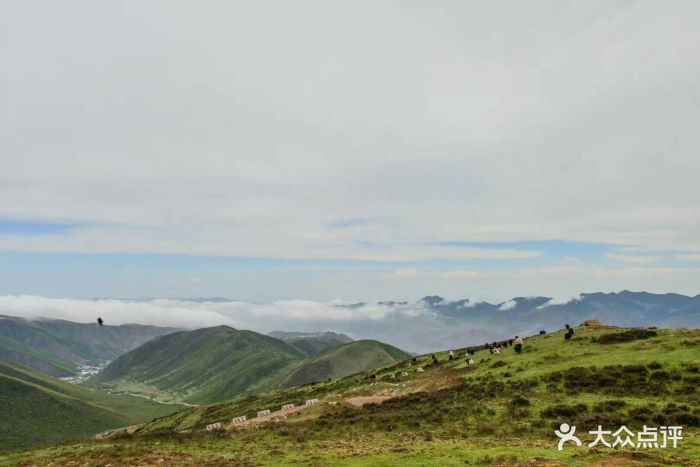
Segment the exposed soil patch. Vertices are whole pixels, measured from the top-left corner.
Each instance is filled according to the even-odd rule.
[[[358,397],[354,397],[346,399],[346,401],[356,407],[360,407],[366,404],[373,403],[380,403],[392,398],[392,396],[360,396]]]

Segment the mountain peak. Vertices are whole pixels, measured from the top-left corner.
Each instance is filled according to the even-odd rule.
[[[430,296],[424,296],[420,301],[432,306],[435,305],[439,304],[445,301],[445,299],[444,298],[437,295],[434,295]]]

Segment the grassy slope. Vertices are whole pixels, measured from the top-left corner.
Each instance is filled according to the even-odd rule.
[[[37,372],[10,362],[0,360],[0,405],[2,412],[0,419],[0,450],[57,442],[72,438],[89,436],[106,429],[142,422],[171,413],[181,407],[163,405],[141,398],[130,396],[110,395],[102,391],[92,391]]]
[[[61,377],[75,374],[77,370],[77,366],[73,363],[59,358],[52,354],[40,351],[16,341],[2,337],[0,337],[0,359],[12,361],[37,370],[49,375]]]
[[[245,392],[260,381],[302,357],[301,351],[279,340],[249,331],[242,331],[224,326],[177,333],[155,339],[115,360],[91,380],[89,384],[143,393],[149,391],[164,400],[183,400],[197,404],[223,400]]]
[[[307,337],[294,340],[284,340],[288,343],[301,351],[306,355],[310,355],[318,353],[326,349],[342,345],[348,342],[340,339],[328,338],[321,339],[313,337]]]
[[[429,357],[417,357],[424,373],[399,365],[378,371],[376,380],[365,373],[330,382],[240,397],[220,404],[194,408],[146,424],[133,437],[37,450],[4,458],[7,463],[31,459],[40,465],[57,459],[86,461],[106,456],[115,461],[130,463],[164,460],[169,465],[232,461],[256,464],[383,465],[411,464],[432,465],[493,464],[510,465],[531,461],[531,465],[583,465],[605,460],[621,465],[670,463],[676,465],[693,465],[700,457],[699,429],[700,399],[697,390],[700,374],[700,330],[663,330],[658,337],[618,344],[600,344],[592,340],[613,330],[601,328],[578,328],[575,338],[565,343],[562,332],[527,339],[523,355],[515,355],[510,348],[498,357],[481,350],[475,355],[476,367],[466,367],[462,359],[447,363],[446,354],[438,354],[440,365],[429,365]],[[620,450],[573,448],[557,451],[553,428],[563,420],[576,425],[585,440],[587,430],[599,423],[612,429],[624,424],[634,429],[677,422],[685,426],[685,438],[677,450]],[[279,422],[238,429],[214,437],[200,431],[206,424],[244,414],[252,417],[257,410],[276,407],[284,403],[299,403],[309,397],[319,397],[322,403]],[[349,397],[372,394],[394,396],[386,402],[356,408],[344,402]],[[400,376],[389,380],[389,373]]]
[[[31,320],[15,317],[0,315],[0,358],[13,361],[41,372],[55,376],[64,376],[75,374],[77,364],[94,364],[113,359],[120,355],[157,336],[177,331],[173,328],[163,328],[130,324],[117,326],[108,325],[101,327],[96,324],[77,323],[60,320]]]
[[[114,361],[98,375],[90,379],[89,384],[95,387],[110,388],[120,391],[152,395],[160,400],[178,401],[184,400],[190,403],[203,404],[217,402],[248,392],[257,392],[338,378],[367,369],[385,366],[408,357],[406,353],[389,345],[374,341],[358,341],[325,350],[304,358],[304,352],[291,344],[249,331],[241,331],[222,326],[188,332],[177,333],[154,340]]]
[[[409,358],[410,355],[392,346],[376,341],[364,340],[350,343],[327,349],[309,357],[293,367],[284,378],[280,386],[285,387],[299,386],[304,384],[340,378],[369,369],[384,367]]]

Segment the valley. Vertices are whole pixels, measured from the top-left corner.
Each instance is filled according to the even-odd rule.
[[[409,357],[407,353],[386,344],[374,341],[351,341],[345,344],[335,340],[330,344],[324,344],[316,338],[295,338],[291,343],[250,331],[243,331],[223,326],[176,333],[157,338],[130,352],[125,353],[85,382],[89,386],[118,392],[139,394],[165,402],[179,402],[198,405],[213,403],[249,392],[256,392],[340,378],[356,372],[388,365]]]
[[[237,464],[260,465],[386,465],[390,464],[453,465],[573,465],[596,463],[607,465],[693,465],[700,456],[700,402],[697,388],[700,376],[700,330],[682,329],[635,330],[592,323],[575,327],[575,336],[567,342],[562,331],[528,337],[519,356],[507,345],[498,356],[481,347],[453,349],[459,357],[450,361],[448,351],[432,354],[410,357],[391,365],[334,380],[240,396],[215,404],[185,409],[127,430],[110,431],[97,440],[3,455],[0,462],[9,465],[50,465],[73,462],[95,465],[105,461],[126,464],[205,465]],[[582,436],[599,425],[613,428],[623,425],[638,431],[642,426],[683,425],[683,439],[676,449],[599,448],[570,447],[558,452],[553,430],[562,423],[575,424]],[[259,410],[277,410],[284,404],[295,404],[300,410],[255,421]],[[220,431],[207,431],[205,426],[218,422],[225,428]],[[233,425],[231,419],[245,415],[250,422]],[[304,407],[307,399],[319,399],[319,403]],[[474,364],[468,364],[467,350]]]

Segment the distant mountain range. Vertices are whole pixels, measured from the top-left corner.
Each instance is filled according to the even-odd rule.
[[[117,326],[79,323],[61,320],[40,319],[32,320],[16,317],[0,315],[0,359],[9,360],[52,376],[69,376],[77,374],[79,365],[96,365],[110,361],[122,354],[158,336],[178,331],[178,329],[134,324],[126,324]]]
[[[622,291],[618,293],[585,293],[563,302],[558,302],[549,297],[519,297],[497,304],[464,300],[450,301],[438,296],[424,297],[421,301],[428,311],[444,321],[467,323],[472,327],[492,333],[494,329],[500,329],[504,332],[526,334],[533,334],[540,329],[552,330],[562,328],[566,323],[577,324],[587,319],[597,319],[608,324],[619,326],[643,326],[652,324],[669,328],[700,326],[700,295],[693,297],[676,294],[653,294],[645,292]]]
[[[426,296],[415,302],[386,301],[373,303],[359,303],[336,305],[370,318],[344,321],[335,323],[335,331],[389,343],[404,349],[422,353],[452,347],[462,347],[512,337],[516,335],[532,335],[543,329],[549,331],[563,328],[565,324],[577,324],[587,319],[597,319],[612,325],[627,327],[653,325],[670,328],[687,327],[693,328],[700,327],[700,296],[687,296],[673,293],[659,294],[640,292],[621,291],[617,293],[584,293],[564,301],[543,296],[517,297],[498,303],[491,303],[467,299],[451,300],[436,295]]]
[[[198,404],[206,404],[227,399],[240,394],[327,380],[393,363],[409,357],[407,353],[386,344],[374,341],[349,341],[348,337],[331,333],[313,334],[284,333],[289,342],[250,331],[238,330],[224,325],[211,328],[179,332],[159,337],[117,358],[99,373],[88,380],[88,384],[95,387],[153,395],[160,400],[181,401]],[[319,344],[322,348],[318,355],[311,344]]]

